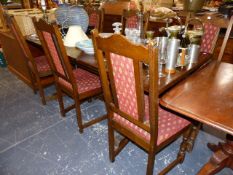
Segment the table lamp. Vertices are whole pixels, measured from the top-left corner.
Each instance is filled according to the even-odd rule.
[[[67,34],[64,39],[64,45],[68,47],[75,47],[76,43],[80,41],[87,40],[89,39],[85,33],[83,31],[81,27],[82,26],[77,25],[73,25],[69,27]]]

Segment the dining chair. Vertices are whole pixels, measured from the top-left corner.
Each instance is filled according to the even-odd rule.
[[[85,8],[86,12],[87,11],[89,18],[89,27],[98,29],[98,31],[102,32],[103,27],[104,13],[104,9],[98,9],[97,7],[93,6],[88,6],[86,7]]]
[[[107,38],[100,37],[97,30],[93,30],[92,33],[94,46],[98,63],[99,69],[104,95],[105,102],[107,107],[108,123],[109,155],[111,163],[113,162],[118,154],[127,144],[130,141],[148,151],[147,175],[152,175],[154,166],[155,154],[178,138],[182,133],[184,136],[183,141],[176,159],[163,170],[159,174],[164,174],[174,167],[176,165],[183,162],[186,150],[187,138],[189,134],[190,122],[164,110],[158,106],[158,51],[150,45],[149,47],[134,44],[127,40],[123,35],[115,34]],[[145,95],[143,63],[150,65],[149,66],[149,95]],[[125,137],[119,142],[117,149],[115,146],[115,140],[114,133],[116,131]]]
[[[82,133],[84,128],[96,123],[106,118],[106,115],[96,118],[85,123],[83,123],[82,115],[80,106],[81,102],[91,97],[101,95],[102,91],[100,80],[98,76],[80,68],[74,69],[73,70],[66,52],[58,26],[46,23],[45,21],[41,19],[38,22],[34,17],[33,21],[39,38],[41,42],[46,54],[49,59],[50,64],[55,77],[55,81],[56,85],[58,98],[60,109],[61,115],[65,117],[65,113],[69,111],[74,108],[75,108],[80,133]],[[65,108],[63,101],[63,93],[69,96],[74,99],[74,104]]]
[[[216,43],[218,39],[220,29],[221,28],[217,26],[212,23],[207,22],[209,23],[204,23],[204,34],[202,38],[202,41],[200,51],[203,52],[211,54],[213,54],[216,44]]]
[[[122,33],[125,34],[124,31],[125,33],[125,28],[137,28],[138,26],[139,20],[138,16],[139,10],[128,10],[124,9],[122,13],[121,19],[122,27]],[[143,30],[146,31],[147,31],[148,25],[150,14],[151,13],[147,12],[143,14]]]
[[[30,71],[31,77],[31,83],[34,93],[36,93],[38,88],[41,99],[43,105],[46,105],[46,100],[51,99],[52,96],[45,96],[44,88],[45,88],[53,84],[54,84],[54,77],[50,68],[49,64],[45,55],[34,57],[33,56],[25,39],[22,34],[16,21],[13,16],[5,15],[6,20],[8,25],[11,30],[11,31],[19,45],[23,53],[28,60],[28,66]]]

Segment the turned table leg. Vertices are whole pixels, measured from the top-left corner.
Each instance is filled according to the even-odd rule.
[[[209,162],[204,165],[198,173],[198,175],[213,175],[220,171],[224,168],[227,167],[232,169],[233,171],[233,136],[227,135],[226,142],[227,143],[221,143],[217,145],[208,144],[209,148],[214,152],[213,156],[210,158]]]

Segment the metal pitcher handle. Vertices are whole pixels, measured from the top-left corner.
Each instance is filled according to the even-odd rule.
[[[191,21],[196,21],[200,23],[201,25],[201,29],[202,27],[201,31],[202,30],[204,34],[205,30],[204,32],[204,27],[203,23],[200,18],[194,17],[195,18],[190,18],[188,21],[186,27],[185,25],[185,30],[184,34],[186,34],[188,29],[188,27]]]

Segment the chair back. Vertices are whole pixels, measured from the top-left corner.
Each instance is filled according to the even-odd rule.
[[[103,25],[104,15],[104,9],[99,9],[92,6],[88,6],[84,9],[87,11],[89,18],[89,26],[93,27],[97,29],[98,29],[99,32],[102,32]]]
[[[153,139],[157,139],[157,130],[154,129],[158,123],[157,119],[158,109],[158,78],[157,69],[158,65],[157,60],[157,49],[152,47],[152,44],[148,47],[141,45],[136,45],[127,40],[123,35],[114,34],[108,38],[103,38],[99,36],[97,31],[93,30],[93,41],[99,68],[105,99],[108,111],[110,114],[110,121],[114,114],[120,115],[127,122],[131,122],[140,128],[150,133],[153,137]],[[144,96],[144,75],[143,64],[149,64],[149,102],[149,110],[148,107],[148,96]],[[144,123],[149,121],[149,123]]]
[[[76,93],[77,85],[75,82],[74,76],[72,71],[72,67],[69,61],[64,44],[63,43],[61,35],[58,27],[59,26],[46,23],[43,19],[38,20],[37,22],[35,18],[33,20],[37,33],[42,45],[48,59],[53,72],[54,73],[56,82],[68,88],[74,92],[75,93]]]
[[[122,32],[124,35],[125,28],[137,28],[138,26],[139,20],[138,15],[139,11],[137,10],[128,10],[124,9],[122,15],[121,19],[122,27]],[[143,14],[143,27],[144,31],[146,31],[148,27],[148,25],[150,14],[149,12],[145,12],[147,13]]]
[[[26,42],[25,38],[24,38],[20,29],[14,17],[6,14],[5,17],[7,24],[9,27],[12,33],[20,47],[23,53],[28,60],[28,64],[31,69],[32,72],[36,74],[34,75],[39,75],[39,72],[37,68],[36,63],[34,59],[27,43]]]
[[[216,44],[219,34],[220,28],[211,23],[205,23],[204,26],[204,34],[202,38],[201,48],[200,51],[203,52],[212,54],[214,51]]]

